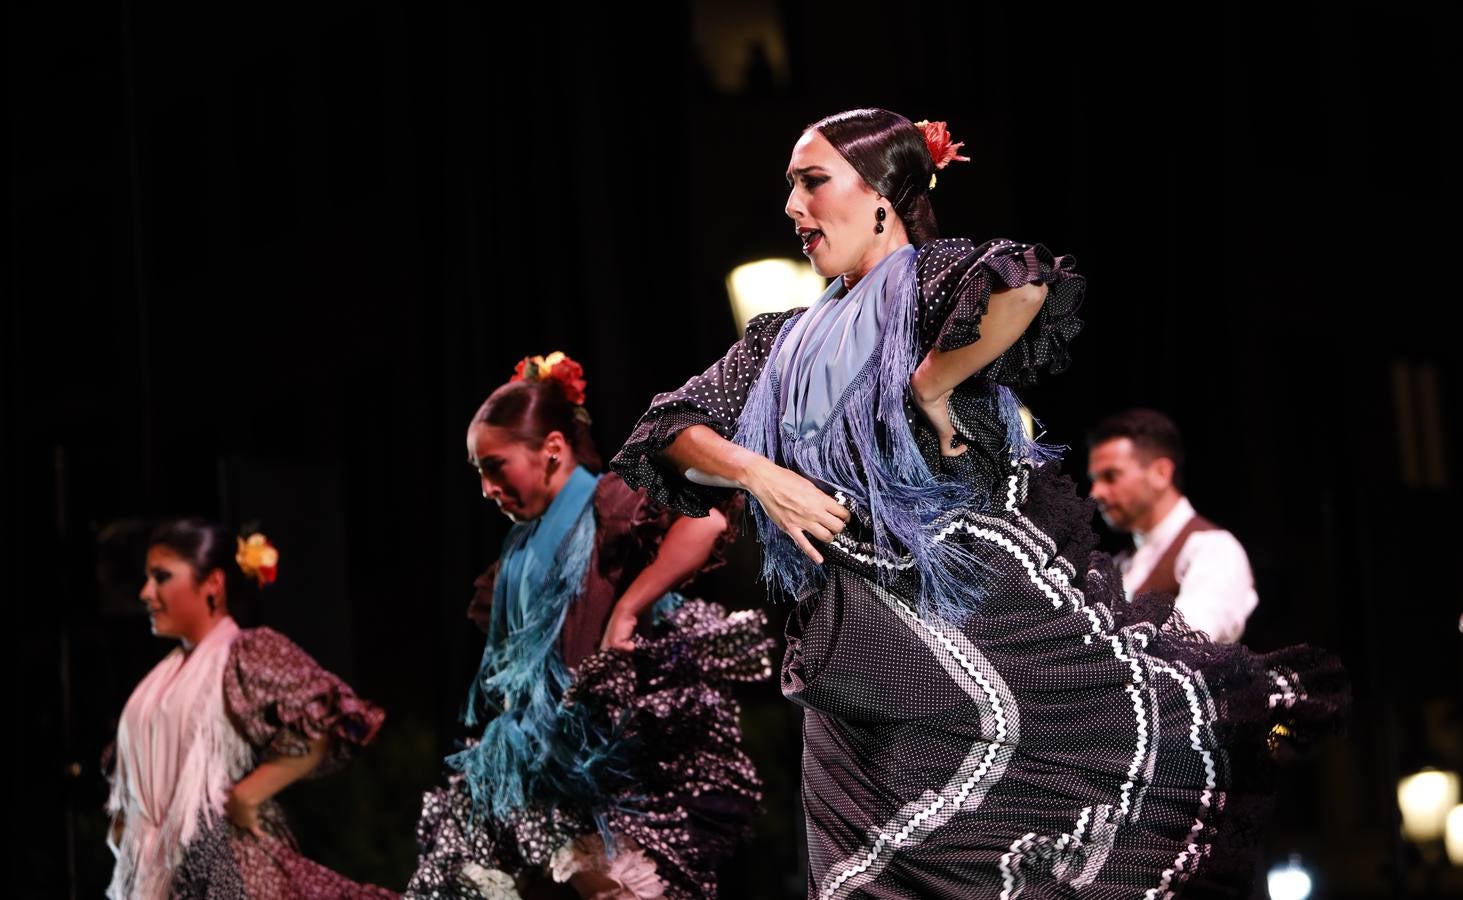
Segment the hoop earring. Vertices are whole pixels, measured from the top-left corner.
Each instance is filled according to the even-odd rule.
[[[886,209],[881,206],[876,209],[876,223],[874,229],[875,234],[880,234],[885,231],[883,222],[886,218]]]

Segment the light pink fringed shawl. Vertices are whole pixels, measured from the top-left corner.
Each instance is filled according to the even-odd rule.
[[[167,898],[174,869],[202,822],[222,815],[231,786],[254,766],[254,752],[226,717],[222,680],[232,645],[241,631],[232,618],[224,617],[190,653],[178,647],[166,656],[137,686],[123,710],[116,743],[116,768],[107,809],[124,820],[120,845],[112,847],[117,859],[108,896],[114,898]]]

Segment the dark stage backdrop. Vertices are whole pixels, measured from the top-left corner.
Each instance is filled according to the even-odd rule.
[[[1462,769],[1456,530],[1459,371],[1450,330],[1459,167],[1444,132],[1458,105],[1457,13],[1443,3],[1305,4],[1012,9],[1012,4],[694,3],[655,8],[405,4],[161,5],[133,0],[78,7],[30,0],[9,7],[10,262],[3,322],[3,499],[15,763],[8,896],[96,896],[108,877],[99,760],[129,689],[168,647],[149,635],[135,601],[145,519],[175,512],[260,520],[284,553],[279,585],[247,608],[247,620],[279,627],[389,711],[380,742],[342,774],[295,787],[285,795],[307,852],[355,877],[402,888],[413,864],[416,804],[460,732],[453,723],[482,643],[463,615],[472,577],[492,560],[505,526],[481,500],[462,445],[467,417],[522,355],[564,349],[585,363],[600,448],[612,453],[650,397],[710,363],[735,336],[723,278],[740,261],[798,252],[782,210],[786,155],[804,123],[839,109],[868,104],[948,122],[974,162],[944,172],[933,198],[946,234],[1036,240],[1075,256],[1090,282],[1072,370],[1026,396],[1083,483],[1082,430],[1105,412],[1144,403],[1173,413],[1189,440],[1191,497],[1249,547],[1262,600],[1247,640],[1261,649],[1306,639],[1340,651],[1356,683],[1351,734],[1325,742],[1282,786],[1270,853],[1302,853],[1330,897],[1394,896],[1418,860],[1393,838],[1396,774],[1427,764]],[[724,880],[728,897],[800,897],[797,716],[770,685],[743,691],[749,745],[768,782],[767,814]],[[736,562],[701,591],[736,608],[762,605],[751,541],[740,543]]]

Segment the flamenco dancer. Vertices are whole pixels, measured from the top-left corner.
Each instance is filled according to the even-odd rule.
[[[703,515],[733,487],[750,496],[769,582],[798,601],[788,621],[781,689],[805,710],[802,790],[807,826],[811,898],[1236,896],[1249,888],[1272,751],[1335,719],[1345,683],[1331,658],[1303,647],[1265,655],[1210,643],[1174,616],[1171,598],[1151,594],[1128,602],[1110,558],[1093,552],[1092,508],[1059,473],[1054,451],[1029,439],[1013,389],[1066,369],[1085,283],[1072,262],[1034,243],[940,239],[931,202],[936,170],[963,158],[943,127],[874,108],[835,114],[806,127],[791,150],[785,211],[815,271],[834,280],[812,307],[756,317],[722,359],[678,389],[658,396],[610,467],[632,485],[685,516]]]
[[[241,629],[229,613],[229,599],[251,580],[262,586],[275,580],[279,553],[261,533],[236,539],[217,524],[198,519],[182,519],[163,524],[151,537],[141,598],[147,607],[154,635],[180,641],[134,689],[119,720],[108,810],[114,815],[109,844],[117,858],[107,896],[119,900],[142,898],[392,898],[395,892],[355,882],[301,855],[274,796],[296,780],[340,767],[354,750],[373,741],[385,715],[282,635],[268,628]]]
[[[407,895],[413,897],[715,898],[717,865],[745,832],[760,803],[760,781],[742,750],[733,684],[770,678],[770,642],[762,612],[734,612],[675,593],[689,579],[721,563],[721,546],[731,538],[723,510],[708,508],[692,519],[662,508],[612,474],[596,475],[601,463],[590,436],[582,368],[560,352],[521,361],[512,380],[493,391],[473,417],[467,432],[468,457],[479,476],[483,494],[514,522],[497,563],[479,578],[471,614],[486,626],[488,641],[468,700],[467,725],[482,727],[481,740],[447,760],[455,774],[447,788],[427,794],[418,831],[422,854]]]

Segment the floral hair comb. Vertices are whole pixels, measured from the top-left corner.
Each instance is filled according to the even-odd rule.
[[[937,170],[943,169],[951,162],[969,162],[969,157],[958,155],[958,151],[965,142],[952,142],[945,120],[934,122],[926,120],[913,123],[923,134],[928,150]],[[928,188],[932,190],[936,185],[936,174],[932,173]]]
[[[558,381],[570,402],[577,406],[583,407],[585,399],[585,391],[587,384],[583,376],[583,370],[581,365],[561,351],[555,351],[546,356],[531,356],[523,358],[516,366],[511,381]]]
[[[236,561],[243,573],[263,588],[276,580],[279,558],[278,550],[272,545],[264,534],[256,531],[246,537],[237,537]]]

